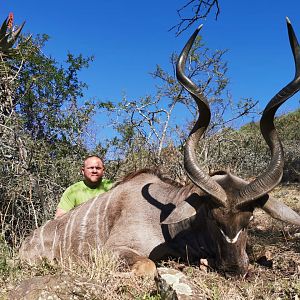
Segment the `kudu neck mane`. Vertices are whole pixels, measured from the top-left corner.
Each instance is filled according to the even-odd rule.
[[[120,181],[115,184],[115,186],[122,184],[129,181],[134,178],[140,175],[141,174],[151,174],[156,176],[162,181],[175,187],[177,187],[179,188],[184,186],[180,183],[161,173],[160,170],[156,169],[145,168],[128,174]]]

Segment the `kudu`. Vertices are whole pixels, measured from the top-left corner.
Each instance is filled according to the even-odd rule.
[[[91,249],[108,249],[125,259],[136,274],[154,274],[156,269],[153,261],[173,257],[197,261],[201,258],[207,258],[213,261],[216,268],[230,275],[245,275],[248,267],[248,257],[246,253],[247,227],[251,219],[255,208],[261,208],[274,218],[300,226],[300,216],[286,205],[272,198],[267,194],[280,182],[283,171],[283,149],[273,123],[276,110],[300,88],[300,49],[291,24],[287,18],[288,33],[296,67],[295,79],[284,88],[267,104],[260,121],[261,132],[271,151],[271,158],[268,168],[252,182],[248,182],[226,171],[217,172],[210,176],[199,167],[195,151],[199,140],[208,127],[211,115],[208,102],[203,95],[200,88],[185,75],[184,70],[188,54],[201,27],[196,30],[185,46],[179,58],[176,71],[178,80],[196,101],[199,111],[199,116],[186,142],[184,153],[184,164],[186,172],[192,183],[182,186],[151,171],[145,170],[130,175],[108,192],[88,201],[60,218],[48,222],[33,232],[23,243],[20,250],[20,258],[31,261],[45,257],[49,259],[63,259],[70,256],[81,257],[88,255]]]

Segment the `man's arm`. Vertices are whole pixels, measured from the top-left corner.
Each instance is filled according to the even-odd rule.
[[[63,194],[59,201],[55,215],[55,219],[63,215],[75,207],[75,202],[74,197],[71,196],[74,194],[74,191],[72,191],[74,185],[69,187],[68,187]]]
[[[66,212],[66,211],[60,208],[57,208],[55,215],[55,219],[65,214]]]

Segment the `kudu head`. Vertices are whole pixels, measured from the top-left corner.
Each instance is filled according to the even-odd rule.
[[[210,176],[200,168],[197,161],[195,149],[200,139],[209,125],[211,114],[208,102],[201,90],[192,80],[185,75],[185,64],[190,50],[198,33],[202,26],[197,29],[190,38],[179,57],[176,71],[178,80],[194,99],[198,107],[199,116],[186,142],[184,153],[184,164],[187,174],[191,180],[200,190],[200,194],[203,193],[206,210],[206,226],[214,246],[214,250],[217,268],[231,275],[243,275],[247,273],[248,265],[248,257],[246,253],[247,227],[253,216],[253,208],[262,208],[274,218],[300,225],[300,218],[298,214],[282,203],[269,197],[268,193],[281,181],[283,170],[283,149],[273,122],[276,111],[283,103],[300,89],[300,49],[291,24],[287,18],[288,34],[295,62],[296,72],[295,78],[269,101],[262,115],[260,122],[261,132],[271,151],[271,159],[269,165],[265,171],[250,183],[223,170]],[[174,223],[197,214],[197,208],[183,209],[188,213],[184,215],[177,210],[188,204],[184,201],[167,219],[164,223]]]

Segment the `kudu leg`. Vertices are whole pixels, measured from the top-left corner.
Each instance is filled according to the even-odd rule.
[[[155,263],[152,260],[145,256],[140,255],[134,250],[127,247],[116,247],[112,249],[113,253],[117,254],[119,258],[124,259],[131,269],[133,274],[139,276],[145,276],[153,278],[156,276],[157,272]]]

